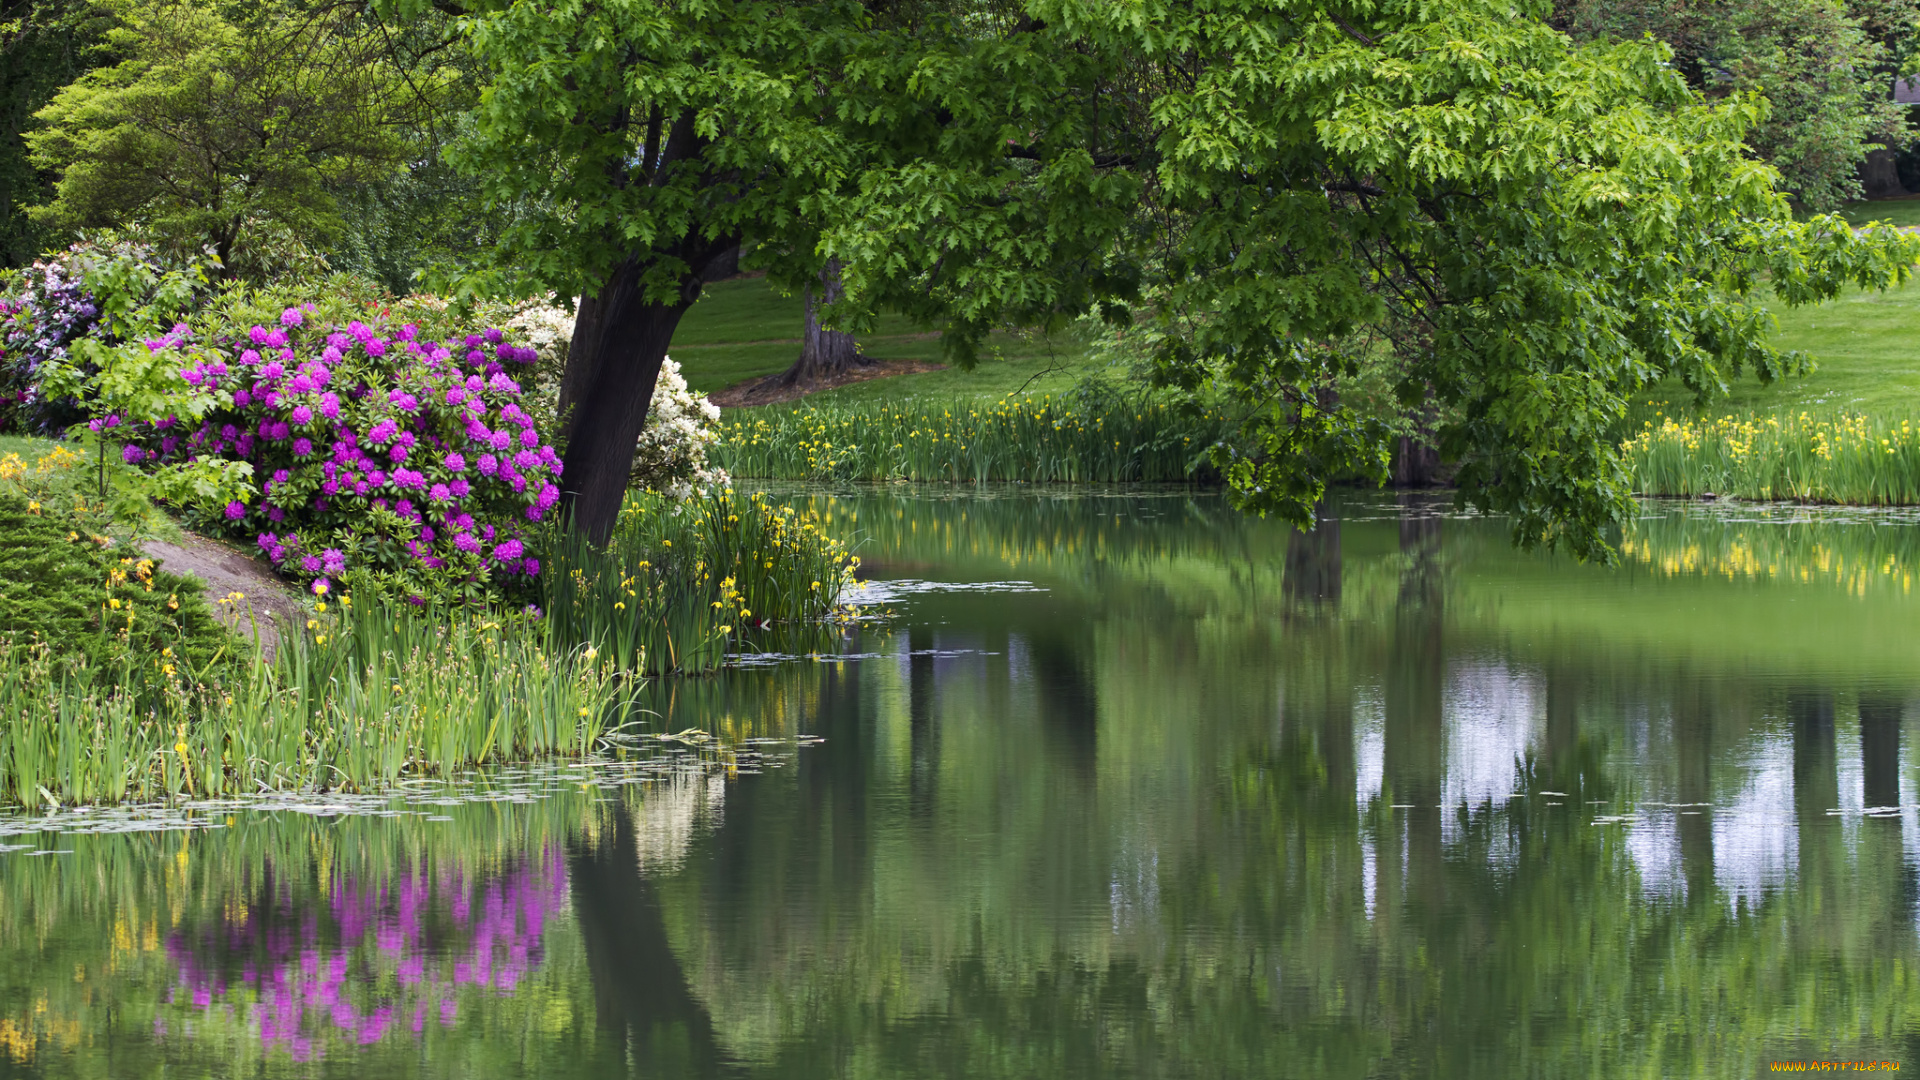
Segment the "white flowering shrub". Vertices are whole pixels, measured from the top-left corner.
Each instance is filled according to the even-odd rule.
[[[633,484],[678,500],[688,499],[697,492],[728,486],[731,480],[725,470],[707,462],[707,450],[719,440],[718,422],[721,411],[702,394],[690,391],[677,363],[666,357],[662,363],[643,432],[636,446],[632,474]]]
[[[636,445],[632,469],[632,485],[683,501],[698,492],[729,486],[727,471],[708,462],[708,451],[719,439],[719,410],[702,394],[690,391],[676,362],[663,359],[644,430]],[[483,303],[475,312],[503,327],[512,342],[522,342],[537,355],[523,377],[533,400],[527,407],[547,428],[557,426],[557,400],[568,357],[575,315],[542,299],[514,303]],[[442,298],[417,294],[396,302],[396,310],[410,304],[437,311],[448,306]]]

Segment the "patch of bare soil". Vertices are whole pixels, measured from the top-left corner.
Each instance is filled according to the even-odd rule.
[[[867,364],[852,368],[824,379],[802,384],[781,385],[782,373],[745,381],[726,388],[709,396],[710,401],[723,408],[765,405],[789,402],[817,392],[868,380],[943,370],[945,365],[920,360],[875,360]]]
[[[145,552],[160,563],[161,568],[173,573],[192,575],[204,584],[206,597],[216,614],[244,638],[250,639],[257,624],[263,653],[271,658],[283,620],[295,626],[306,617],[295,588],[275,574],[269,565],[225,543],[186,532],[180,544],[152,541],[144,543]],[[222,605],[221,599],[238,592],[244,597]]]

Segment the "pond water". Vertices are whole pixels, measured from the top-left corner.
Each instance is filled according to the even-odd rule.
[[[1237,516],[1212,494],[868,491],[798,492],[862,542],[869,616],[814,657],[756,656],[725,676],[649,686],[652,731],[606,762],[500,770],[375,797],[318,796],[0,820],[0,1076],[408,1076],[1125,1077],[1757,1075],[1793,1059],[1920,1063],[1920,762],[1913,719],[1920,700],[1920,531],[1913,516],[1650,503],[1611,570],[1512,550],[1501,521],[1452,515],[1423,498],[1349,497],[1315,535]]]

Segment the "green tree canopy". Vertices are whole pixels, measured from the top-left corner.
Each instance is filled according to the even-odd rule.
[[[1743,143],[1766,111],[1750,94],[1703,102],[1672,70],[1662,46],[1575,42],[1544,24],[1545,6],[1487,0],[1432,5],[1398,0],[1032,1],[1002,8],[699,0],[530,6],[482,0],[455,11],[492,79],[454,164],[478,177],[496,206],[513,212],[488,288],[589,294],[575,341],[568,475],[578,521],[593,535],[610,528],[660,357],[713,259],[746,236],[775,273],[800,284],[830,257],[842,261],[849,310],[899,309],[942,322],[960,359],[997,324],[1050,325],[1091,312],[1158,323],[1158,375],[1178,387],[1222,386],[1247,409],[1241,436],[1217,452],[1243,506],[1305,522],[1329,478],[1382,468],[1385,434],[1326,395],[1332,379],[1367,358],[1391,361],[1403,404],[1448,407],[1440,435],[1469,503],[1514,515],[1516,537],[1599,555],[1629,496],[1614,437],[1628,394],[1669,376],[1710,395],[1743,370],[1771,379],[1797,362],[1772,350],[1756,289],[1795,304],[1905,277],[1920,243],[1889,235],[1858,236],[1834,218],[1796,224],[1770,170]]]
[[[103,5],[118,20],[108,39],[126,60],[88,73],[63,89],[37,116],[43,126],[27,135],[36,165],[59,173],[54,199],[33,212],[43,221],[69,226],[143,226],[164,241],[195,248],[208,245],[231,270],[236,250],[268,233],[323,237],[338,225],[333,191],[341,184],[390,177],[409,151],[408,131],[441,88],[431,73],[401,71],[392,61],[388,35],[348,5],[302,6],[281,0],[246,6],[199,0],[167,0],[159,4],[108,0]]]

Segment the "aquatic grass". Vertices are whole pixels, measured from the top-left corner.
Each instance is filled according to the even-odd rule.
[[[428,613],[343,599],[329,612],[317,612],[304,634],[287,634],[272,663],[256,659],[226,685],[192,682],[177,674],[159,688],[80,657],[58,656],[43,645],[6,649],[0,660],[0,803],[23,805],[103,803],[274,790],[379,788],[411,776],[451,776],[456,770],[497,761],[587,754],[624,715],[623,678],[588,647],[556,646],[544,622],[526,616],[502,618],[461,612]]]
[[[1887,506],[1920,504],[1920,429],[1911,418],[1845,413],[1822,415],[1806,412],[1693,419],[1667,417],[1646,421],[1642,431],[1622,443],[1637,493],[1674,496],[1722,495],[1762,501],[1792,501]]]
[[[735,477],[819,480],[982,482],[1187,482],[1212,478],[1205,454],[1226,433],[1226,419],[1216,411],[1188,411],[1163,401],[1106,391],[1061,395],[1010,395],[996,403],[919,399],[856,406],[836,404],[728,413],[722,420],[722,438],[711,455]]]
[[[711,671],[721,665],[751,627],[807,636],[809,627],[834,614],[857,561],[824,527],[817,513],[781,505],[760,494],[710,493],[681,502],[643,491],[629,494],[608,544],[598,546],[565,529],[554,538],[542,579],[545,620],[559,638],[605,651],[618,666],[646,673]]]

